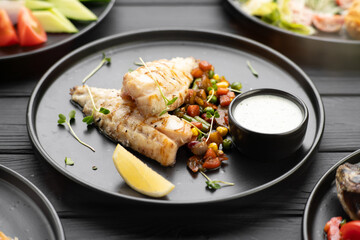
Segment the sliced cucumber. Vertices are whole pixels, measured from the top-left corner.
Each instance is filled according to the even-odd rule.
[[[97,16],[93,13],[87,8],[78,0],[49,0],[49,2],[53,4],[62,14],[68,18],[73,20],[86,21],[92,21],[97,20]]]
[[[60,12],[55,8],[50,8],[52,9],[44,10],[38,10],[32,11],[33,15],[37,18],[43,27],[46,32],[55,33],[74,33],[78,32],[78,29]]]
[[[53,7],[53,4],[50,3],[46,1],[32,0],[26,0],[25,2],[25,6],[31,10],[40,10],[49,9]]]

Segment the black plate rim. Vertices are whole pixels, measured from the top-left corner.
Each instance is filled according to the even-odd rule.
[[[324,130],[325,122],[325,111],[321,97],[314,84],[301,68],[292,61],[282,54],[273,49],[254,40],[233,34],[219,31],[193,29],[189,28],[155,28],[143,30],[131,31],[113,35],[96,40],[85,45],[71,52],[59,60],[44,74],[35,87],[28,103],[26,119],[28,133],[32,144],[35,151],[39,154],[58,171],[63,175],[83,186],[114,196],[134,201],[161,204],[177,205],[182,204],[192,205],[213,203],[226,201],[248,196],[270,188],[288,178],[305,164],[310,158],[319,145]],[[204,34],[208,34],[219,37],[232,39],[238,41],[245,42],[254,46],[262,49],[279,58],[286,63],[304,78],[313,91],[314,96],[317,104],[319,116],[317,120],[318,128],[312,145],[308,152],[298,164],[285,174],[267,183],[235,195],[225,198],[219,198],[211,200],[198,202],[188,201],[166,201],[155,199],[146,199],[129,196],[102,189],[95,186],[90,186],[76,177],[65,171],[52,161],[51,158],[42,147],[36,136],[36,132],[32,118],[36,108],[35,102],[38,94],[41,89],[42,85],[51,74],[62,64],[78,54],[80,54],[87,49],[103,42],[110,41],[119,38],[129,37],[130,36],[167,33],[175,33],[173,32],[193,33]]]
[[[22,53],[14,54],[7,56],[0,57],[0,62],[5,61],[21,58],[27,57],[33,55],[39,54],[56,48],[60,46],[68,43],[83,35],[93,28],[105,18],[112,8],[115,3],[116,0],[110,0],[104,11],[101,13],[97,20],[90,23],[84,28],[77,33],[71,35],[70,37],[63,40],[55,43],[49,46]]]
[[[315,199],[318,194],[322,189],[324,186],[322,185],[327,185],[327,182],[332,182],[334,179],[335,174],[338,167],[343,164],[349,161],[353,158],[359,155],[360,155],[360,148],[352,153],[344,157],[334,165],[320,178],[311,192],[311,193],[307,201],[304,211],[302,225],[302,235],[304,240],[308,240],[310,239],[309,235],[309,231],[310,231],[308,227],[309,223],[309,220],[313,214],[311,211],[312,207],[315,203],[314,204]]]
[[[360,40],[346,39],[333,39],[322,37],[315,36],[311,35],[303,35],[292,32],[272,25],[266,23],[262,21],[256,17],[248,14],[243,11],[237,4],[236,1],[238,0],[224,0],[233,8],[244,17],[251,20],[253,22],[266,28],[270,29],[275,32],[279,32],[286,35],[300,38],[312,40],[321,42],[334,43],[350,45],[360,45]]]
[[[61,240],[65,240],[65,234],[60,220],[57,214],[55,209],[45,195],[32,183],[24,177],[15,171],[5,166],[0,164],[0,172],[4,172],[10,175],[16,179],[17,183],[12,182],[11,185],[15,185],[19,190],[24,187],[18,186],[16,186],[18,184],[24,184],[26,188],[27,188],[33,193],[40,199],[42,206],[49,212],[45,213],[43,210],[44,215],[48,218],[50,213],[50,216],[53,222],[50,224],[53,228],[56,239]],[[0,178],[2,179],[6,181],[6,179]],[[34,202],[35,202],[35,200],[31,198]],[[29,195],[25,193],[27,196]],[[37,204],[40,208],[39,204]]]

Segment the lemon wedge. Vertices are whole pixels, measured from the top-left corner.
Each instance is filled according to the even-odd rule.
[[[150,168],[139,159],[132,154],[120,145],[118,144],[113,154],[113,160],[116,168],[124,180],[130,187],[139,192],[145,195],[158,198],[164,196],[168,194],[173,190],[175,186],[170,182],[156,172]]]

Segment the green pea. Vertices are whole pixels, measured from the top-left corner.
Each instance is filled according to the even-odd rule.
[[[213,78],[214,74],[214,71],[212,70],[210,70],[208,74],[209,79],[210,78]]]
[[[216,85],[217,81],[215,79],[211,79],[210,81],[213,86]]]
[[[205,113],[209,112],[210,114],[214,114],[214,109],[211,107],[206,107],[204,110]]]
[[[212,97],[210,96],[208,96],[208,99],[211,97],[210,102],[214,104],[218,103],[217,102],[217,98],[214,94]]]
[[[241,90],[242,86],[243,85],[239,82],[234,82],[231,84],[231,88],[235,90]]]
[[[229,139],[224,139],[222,144],[224,149],[230,149],[232,145],[232,141]]]

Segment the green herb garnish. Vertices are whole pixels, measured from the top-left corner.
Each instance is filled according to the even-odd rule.
[[[165,96],[162,91],[160,86],[157,80],[150,70],[147,65],[143,60],[141,57],[139,58],[144,67],[145,67],[150,74],[152,78],[155,82],[165,103],[166,104],[166,108],[158,115],[160,116],[164,114],[170,110],[169,106],[173,104],[178,98],[179,97],[174,97],[174,98],[170,100],[167,98]]]
[[[82,83],[85,84],[85,82],[99,70],[104,64],[108,64],[111,63],[111,59],[110,57],[106,57],[105,53],[103,53],[102,52],[103,58],[100,64],[91,72],[82,80]]]
[[[86,85],[84,86],[87,88],[89,95],[90,98],[93,106],[92,114],[89,116],[84,117],[82,121],[88,124],[89,125],[93,123],[94,121],[94,116],[93,116],[95,111],[99,112],[105,115],[109,114],[110,112],[111,111],[107,109],[102,107],[99,110],[96,106],[91,92],[89,87]]]
[[[255,77],[258,77],[258,74],[252,66],[250,62],[251,61],[247,61],[247,65],[252,73]]]
[[[222,186],[218,183],[221,183],[225,185],[232,186],[235,184],[233,183],[227,182],[219,180],[211,180],[204,172],[200,170],[200,173],[207,179],[206,183],[208,188],[212,190],[216,190],[221,188]]]
[[[70,132],[73,136],[78,142],[92,150],[94,153],[95,151],[95,149],[89,145],[80,140],[75,133],[72,128],[70,123],[71,121],[71,120],[75,119],[75,110],[71,110],[69,114],[69,121],[66,121],[66,116],[62,114],[59,114],[58,124],[62,125],[62,124],[66,123],[69,128]]]
[[[74,164],[74,162],[71,158],[65,157],[65,164],[71,166],[75,165]]]

